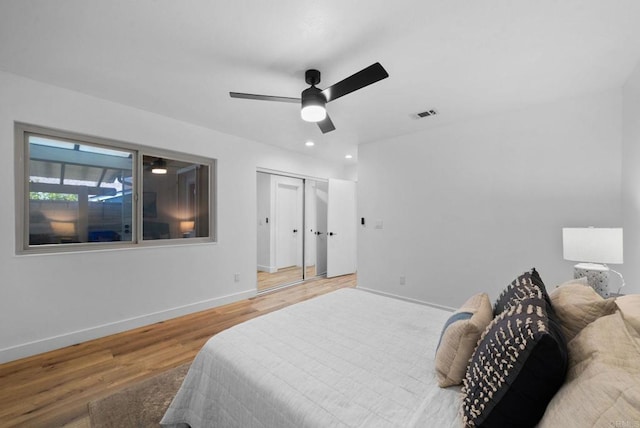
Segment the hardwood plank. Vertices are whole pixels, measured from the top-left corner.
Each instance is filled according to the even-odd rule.
[[[83,343],[0,365],[0,424],[3,428],[20,426],[39,427],[63,426],[77,428],[89,426],[87,405],[89,401],[102,397],[161,372],[191,361],[210,337],[234,325],[292,304],[345,287],[356,287],[355,274],[331,279],[314,278],[304,283],[237,302]]]
[[[296,267],[296,266],[279,269],[275,273],[270,273],[262,271],[257,271],[258,285],[258,290],[262,291],[286,284],[296,283],[302,280],[302,267]],[[313,278],[316,274],[315,266],[308,266],[306,272],[306,278]]]

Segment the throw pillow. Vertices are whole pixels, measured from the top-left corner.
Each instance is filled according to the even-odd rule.
[[[524,299],[501,313],[492,321],[483,334],[470,361],[463,383],[463,396],[462,409],[464,425],[470,427],[534,427],[544,414],[547,405],[563,382],[566,374],[568,358],[565,341],[558,324],[549,317],[547,311],[548,306],[544,298],[533,297]]]
[[[568,345],[570,360],[566,381],[549,404],[546,412],[537,428],[621,426],[637,426],[640,419],[640,344],[640,334],[625,321],[619,312],[597,319],[582,330]]]
[[[551,303],[554,309],[567,341],[567,342],[574,338],[581,330],[589,324],[602,316],[612,314],[616,309],[615,298],[603,299],[593,288],[580,282],[576,282],[568,281],[550,292]]]
[[[436,351],[435,366],[439,387],[445,387],[460,384],[465,374],[469,360],[482,333],[493,318],[493,312],[490,300],[486,293],[479,293],[468,299],[448,320],[443,328],[438,346]]]
[[[509,309],[523,299],[534,297],[543,298],[549,301],[545,286],[539,274],[534,267],[530,270],[520,275],[506,287],[497,299],[494,305],[494,317],[502,312]]]
[[[615,302],[625,320],[629,324],[640,334],[640,294],[633,294],[621,296],[615,299]]]

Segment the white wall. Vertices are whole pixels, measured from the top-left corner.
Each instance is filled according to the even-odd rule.
[[[638,262],[640,258],[640,64],[639,64],[622,90],[623,95],[622,162],[622,186],[624,229],[624,264],[620,269],[624,273],[627,286],[623,289],[623,293],[640,293],[640,266]]]
[[[0,269],[2,276],[0,290],[0,362],[51,349],[250,296],[256,291],[256,171],[258,167],[318,177],[344,177],[343,167],[168,118],[5,73],[0,74],[0,144],[3,154],[0,158],[0,190],[4,203],[0,205]],[[217,172],[218,243],[183,246],[44,255],[15,256],[14,157],[14,121],[22,122],[210,157],[218,159]],[[234,283],[234,273],[240,273],[240,282]]]
[[[473,121],[435,128],[427,131],[360,146],[358,172],[358,217],[366,217],[366,225],[358,230],[358,286],[429,302],[455,307],[477,291],[487,291],[492,299],[520,272],[535,265],[549,288],[571,277],[573,263],[562,259],[561,227],[566,226],[620,226],[622,222],[621,205],[621,94],[619,90],[554,102],[525,110],[484,117]],[[375,229],[376,219],[383,222],[383,229]],[[406,275],[406,285],[399,285],[401,275]]]

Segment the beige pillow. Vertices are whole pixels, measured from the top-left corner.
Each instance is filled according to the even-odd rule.
[[[549,404],[538,428],[615,426],[616,421],[621,424],[630,423],[633,427],[640,419],[640,334],[628,325],[622,317],[620,311],[613,314],[602,317],[585,327],[568,345],[569,357],[569,369],[565,383],[556,394]]]
[[[468,299],[449,319],[445,324],[440,338],[440,342],[436,351],[435,366],[439,387],[445,387],[460,384],[466,372],[467,366],[479,339],[482,333],[493,318],[493,309],[487,293],[479,293]]]
[[[617,306],[621,312],[626,322],[632,326],[640,334],[640,294],[633,294],[631,295],[627,295],[616,298],[615,302]]]
[[[557,315],[566,338],[567,342],[572,339],[586,326],[602,316],[608,315],[616,311],[615,298],[603,299],[593,288],[578,281],[569,281],[552,290],[550,294],[551,303]]]

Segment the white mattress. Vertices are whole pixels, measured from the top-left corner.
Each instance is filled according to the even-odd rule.
[[[283,309],[246,322],[220,333],[209,340],[197,356],[188,373],[183,384],[161,422],[163,426],[222,427],[272,427],[276,428],[325,427],[459,427],[459,388],[438,388],[434,370],[434,356],[442,326],[450,315],[447,311],[377,295],[356,289],[343,289]]]

